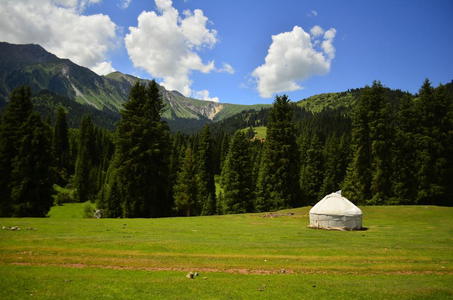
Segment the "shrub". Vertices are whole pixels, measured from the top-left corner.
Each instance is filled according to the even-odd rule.
[[[95,210],[92,204],[88,202],[84,205],[83,214],[84,218],[93,218],[94,214],[94,210]]]

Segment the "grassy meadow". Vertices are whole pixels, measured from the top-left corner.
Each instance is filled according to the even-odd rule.
[[[293,215],[283,214],[273,217],[265,213],[221,216],[149,219],[82,219],[84,204],[67,204],[52,208],[48,218],[4,218],[0,221],[0,259],[0,299],[95,299],[243,299],[258,298],[291,299],[311,298],[322,299],[440,299],[453,297],[453,208],[429,206],[385,206],[363,207],[365,231],[344,232],[307,229],[309,207],[292,209]],[[192,280],[185,277],[189,271],[199,272],[199,276]],[[9,230],[13,226],[18,226],[21,230]]]

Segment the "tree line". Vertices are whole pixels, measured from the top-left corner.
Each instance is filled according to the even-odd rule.
[[[154,81],[147,85],[137,84],[132,87],[129,97],[121,112],[121,118],[114,132],[96,127],[88,116],[84,116],[78,129],[68,128],[66,117],[67,113],[62,107],[58,108],[53,126],[34,112],[29,88],[23,87],[14,90],[0,120],[0,216],[45,216],[55,200],[84,202],[93,201],[106,217],[147,217],[208,215],[266,211],[314,204],[327,194],[339,190],[354,203],[366,205],[414,204],[452,205],[453,187],[450,181],[453,176],[453,96],[451,83],[434,88],[426,80],[417,95],[390,90],[378,82],[359,90],[352,111],[344,109],[327,109],[317,113],[307,111],[291,102],[287,96],[276,96],[272,109],[244,113],[233,117],[230,124],[205,126],[200,132],[190,135],[171,133],[167,124],[161,117],[164,107],[157,85]],[[266,139],[256,139],[252,126],[267,125]],[[68,188],[72,194],[55,193],[55,185]]]

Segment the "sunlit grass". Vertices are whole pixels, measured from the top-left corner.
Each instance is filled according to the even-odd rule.
[[[294,215],[270,218],[262,214],[252,214],[185,218],[139,219],[83,219],[83,203],[53,207],[48,218],[22,218],[0,219],[0,226],[19,226],[21,231],[0,230],[0,299],[22,299],[27,291],[39,298],[81,298],[102,297],[128,299],[173,298],[255,298],[260,296],[282,298],[306,297],[331,298],[384,298],[447,298],[453,296],[453,208],[426,206],[387,206],[361,207],[364,213],[364,226],[368,227],[367,231],[345,232],[307,229],[309,207],[293,209]],[[193,281],[184,277],[188,271],[198,271],[201,275]]]

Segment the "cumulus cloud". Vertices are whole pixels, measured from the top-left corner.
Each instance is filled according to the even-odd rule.
[[[112,67],[111,62],[104,61],[97,64],[93,67],[91,69],[95,72],[100,75],[105,75],[115,71],[117,71]]]
[[[335,56],[335,49],[332,43],[333,43],[333,38],[334,40],[336,34],[336,30],[335,28],[331,28],[324,33],[324,39],[321,44],[322,48],[330,60],[332,60]]]
[[[311,28],[310,32],[313,37],[316,37],[324,34],[324,32],[323,28],[317,25],[316,25]]]
[[[221,68],[216,71],[221,72],[232,74],[236,73],[235,72],[234,68],[229,64],[227,63],[223,63]]]
[[[331,62],[335,55],[335,50],[333,42],[336,32],[334,28],[325,31],[320,27],[313,27],[311,31],[311,35],[298,26],[294,26],[291,32],[285,32],[272,36],[272,43],[269,48],[264,64],[258,67],[253,71],[252,76],[256,79],[257,85],[257,89],[261,97],[267,98],[278,92],[291,91],[298,90],[304,88],[298,83],[315,75],[322,75],[328,73],[330,69]]]
[[[129,7],[132,1],[133,0],[120,0],[119,7],[123,9],[125,9]]]
[[[309,17],[316,17],[318,14],[319,13],[315,10],[311,10],[308,14]]]
[[[215,102],[219,102],[219,98],[217,97],[210,97],[209,95],[209,91],[207,90],[202,90],[200,91],[196,91],[193,93],[193,97],[198,99]]]
[[[0,12],[0,40],[12,43],[32,43],[39,44],[52,53],[63,58],[68,58],[80,65],[90,68],[99,70],[101,65],[107,66],[106,58],[107,52],[115,46],[116,26],[107,15],[100,14],[92,15],[82,15],[81,11],[88,5],[102,1],[100,0],[2,0]]]
[[[207,28],[208,19],[200,8],[193,11],[185,10],[181,15],[172,5],[172,0],[154,0],[158,11],[144,11],[138,16],[138,27],[129,27],[129,32],[125,38],[125,44],[130,58],[135,66],[144,69],[152,76],[163,79],[162,85],[171,90],[177,90],[187,96],[192,95],[190,75],[191,71],[197,71],[208,73],[215,70],[214,61],[204,63],[197,52],[203,48],[211,48],[217,43],[217,31]]]

